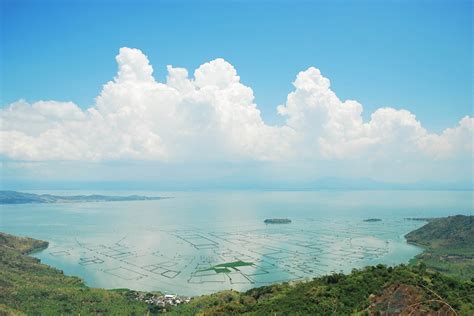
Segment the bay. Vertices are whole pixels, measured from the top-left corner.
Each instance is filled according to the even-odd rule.
[[[468,191],[221,191],[199,192],[75,191],[29,191],[33,193],[48,193],[60,195],[93,194],[116,195],[140,195],[173,197],[169,199],[146,201],[0,205],[0,230],[12,234],[26,236],[48,241],[50,245],[46,250],[33,254],[45,263],[62,270],[67,274],[82,277],[88,286],[106,288],[124,288],[190,295],[206,294],[225,289],[245,290],[254,287],[280,282],[303,280],[334,272],[348,272],[352,269],[381,263],[391,265],[406,263],[423,249],[407,244],[403,236],[410,231],[422,226],[424,222],[405,219],[416,217],[435,217],[472,213],[474,192]],[[291,218],[291,224],[264,224],[266,218]],[[371,217],[382,221],[366,222]]]

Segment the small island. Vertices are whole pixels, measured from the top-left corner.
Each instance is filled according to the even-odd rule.
[[[273,218],[271,219],[265,219],[264,222],[266,224],[287,224],[291,223],[291,221],[290,219],[282,218]]]
[[[378,222],[382,221],[382,219],[376,218],[368,218],[370,219],[365,219],[362,221],[367,222]]]

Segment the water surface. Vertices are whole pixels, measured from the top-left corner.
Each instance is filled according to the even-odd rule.
[[[406,262],[421,251],[418,247],[407,245],[403,237],[406,233],[423,225],[423,221],[406,221],[405,217],[432,217],[471,213],[473,206],[473,193],[469,191],[328,191],[306,192],[259,192],[253,191],[221,192],[123,192],[48,191],[48,193],[69,195],[95,193],[109,195],[124,195],[139,194],[153,196],[172,196],[172,199],[149,201],[86,203],[2,205],[0,213],[0,231],[49,241],[51,247],[34,255],[46,263],[63,270],[66,274],[81,276],[89,286],[108,288],[130,288],[140,290],[157,290],[188,295],[197,295],[227,289],[243,290],[262,285],[292,280],[301,280],[333,272],[348,272],[352,269],[380,263],[392,265]],[[215,265],[239,261],[253,264],[217,272],[211,268]],[[291,218],[292,224],[268,225],[263,223],[265,218]],[[380,218],[381,222],[363,222],[368,218]]]

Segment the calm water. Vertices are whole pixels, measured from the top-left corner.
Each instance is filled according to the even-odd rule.
[[[153,196],[172,196],[172,199],[150,201],[0,206],[0,231],[50,241],[50,248],[34,255],[44,262],[63,270],[67,274],[81,276],[89,286],[109,288],[125,287],[141,290],[157,290],[188,295],[196,295],[230,288],[241,290],[277,282],[305,279],[335,271],[348,271],[368,265],[382,263],[391,265],[406,262],[422,250],[406,244],[403,235],[424,223],[403,219],[407,217],[431,217],[470,213],[473,208],[473,193],[468,191],[354,191],[282,192],[122,192],[49,191],[48,193],[72,195],[76,194],[99,193],[110,195],[143,194]],[[265,225],[262,220],[274,217],[291,218],[293,223],[284,225]],[[215,265],[241,261],[253,264],[216,271]],[[363,218],[382,218],[381,222],[364,222]]]

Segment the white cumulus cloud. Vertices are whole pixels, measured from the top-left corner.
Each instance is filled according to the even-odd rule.
[[[362,117],[363,106],[355,100],[342,101],[331,89],[329,80],[313,67],[299,73],[294,82],[294,90],[288,96],[286,102],[276,110],[286,119],[282,126],[270,126],[263,121],[251,88],[242,84],[235,68],[223,59],[216,59],[200,66],[190,78],[187,69],[168,66],[166,83],[156,82],[147,57],[139,49],[121,48],[117,58],[118,72],[113,80],[105,84],[93,107],[85,110],[70,102],[41,101],[30,104],[23,100],[12,103],[0,110],[0,154],[10,159],[21,161],[75,160],[79,161],[140,160],[165,161],[284,161],[333,159],[344,160],[357,158],[386,161],[393,159],[453,160],[472,157],[474,119],[467,116],[460,121],[458,126],[447,129],[439,134],[428,132],[411,112],[392,108],[381,108],[372,113],[370,120],[365,122]]]

